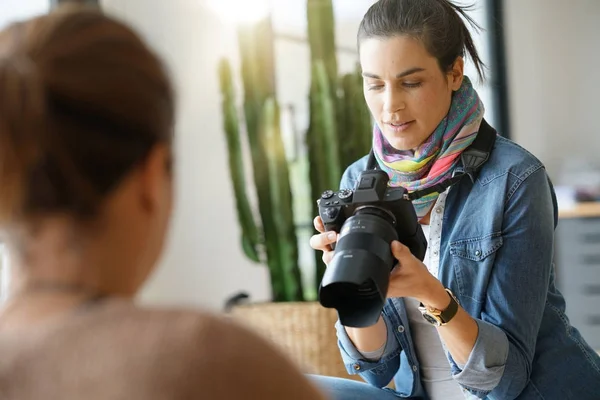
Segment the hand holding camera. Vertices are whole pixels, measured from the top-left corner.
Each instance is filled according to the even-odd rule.
[[[419,297],[413,294],[420,293],[418,284],[413,284],[413,278],[415,270],[420,270],[424,271],[425,266],[411,253],[409,249],[398,241],[391,242],[391,250],[394,257],[402,266],[402,268],[394,268],[390,274],[387,298],[407,296],[407,292],[411,297]],[[317,216],[313,222],[315,228],[319,233],[312,236],[310,240],[310,244],[312,248],[323,252],[323,261],[328,266],[334,255],[334,251],[330,245],[337,242],[339,234],[333,231],[326,232],[320,216]]]
[[[345,189],[335,192],[328,190],[324,192],[319,200],[319,218],[314,220],[317,230],[322,227],[324,232],[311,238],[311,246],[324,251],[323,260],[330,263],[323,278],[319,292],[319,300],[323,307],[336,308],[342,325],[354,327],[366,327],[375,324],[379,317],[386,298],[390,281],[390,273],[397,262],[391,247],[394,241],[403,242],[420,261],[425,257],[426,241],[411,202],[406,197],[406,191],[403,187],[393,188],[388,187],[389,178],[385,172],[380,170],[362,171],[354,190]],[[338,234],[337,238],[326,236],[331,232]]]
[[[323,251],[323,255],[322,257],[323,261],[327,266],[331,261],[334,254],[333,248],[338,239],[339,234],[337,232],[333,231],[326,232],[321,218],[322,217],[318,216],[314,218],[313,224],[315,228],[320,234],[313,235],[310,239],[310,245],[313,249]]]

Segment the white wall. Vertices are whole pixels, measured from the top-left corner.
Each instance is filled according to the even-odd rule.
[[[600,152],[600,130],[598,122],[600,83],[600,0],[505,0],[505,21],[512,137],[547,164],[551,176],[558,176],[565,162],[579,160],[598,161]]]
[[[14,21],[32,17],[41,14],[46,13],[50,7],[50,0],[0,0],[0,29],[2,29],[8,24]]]
[[[236,58],[237,52],[234,31],[220,23],[216,17],[203,7],[201,0],[102,0],[102,6],[106,11],[123,18],[134,25],[166,60],[176,81],[179,97],[179,111],[176,131],[177,169],[177,196],[174,219],[168,248],[160,266],[143,292],[141,298],[146,303],[198,305],[219,310],[227,297],[240,290],[247,290],[254,300],[266,300],[270,294],[266,268],[250,263],[241,252],[238,226],[227,161],[226,144],[222,127],[217,64],[221,56]]]

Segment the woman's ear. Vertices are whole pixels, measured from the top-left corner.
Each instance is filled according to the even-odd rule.
[[[461,86],[463,81],[464,73],[464,58],[459,56],[457,58],[452,66],[452,69],[448,73],[448,80],[449,88],[453,91],[457,91]]]
[[[164,144],[160,144],[155,146],[150,151],[144,161],[140,166],[141,183],[140,188],[140,199],[144,208],[148,211],[152,211],[161,206],[161,202],[163,202],[165,192],[168,188],[169,182],[171,178],[171,167],[172,159],[170,147]]]

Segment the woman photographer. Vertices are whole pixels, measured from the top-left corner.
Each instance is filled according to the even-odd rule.
[[[162,249],[170,219],[173,193],[173,130],[175,110],[171,82],[157,56],[130,27],[93,9],[67,6],[40,17],[12,25],[0,34],[0,227],[11,252],[12,287],[9,298],[0,310],[0,396],[1,400],[74,399],[286,399],[292,392],[295,399],[322,399],[311,383],[292,363],[252,333],[218,317],[202,312],[177,309],[145,309],[135,306],[132,299],[155,266]]]
[[[400,242],[392,242],[391,251],[400,264],[391,273],[386,305],[377,324],[366,328],[337,327],[340,349],[349,373],[359,374],[369,385],[349,380],[318,376],[312,377],[335,398],[345,400],[408,397],[438,400],[473,398],[506,399],[595,399],[600,394],[600,359],[566,317],[564,299],[555,286],[553,266],[554,229],[557,223],[557,206],[553,189],[542,163],[516,144],[498,135],[488,159],[472,179],[464,178],[453,186],[412,202],[428,241],[428,251],[422,263]],[[373,149],[377,167],[388,173],[391,186],[403,186],[413,193],[446,181],[463,168],[460,155],[473,143],[479,132],[494,130],[484,121],[484,107],[468,76],[464,76],[464,58],[468,53],[481,77],[484,69],[464,20],[474,23],[462,8],[446,0],[380,0],[369,9],[359,27],[358,42],[366,102],[376,122],[373,133]],[[311,238],[311,247],[322,251],[326,264],[334,257],[330,247],[338,235],[325,232],[319,216],[314,224],[319,233]],[[367,167],[368,155],[352,164],[344,173],[340,187],[353,189],[358,175]],[[395,389],[385,387],[393,380]]]

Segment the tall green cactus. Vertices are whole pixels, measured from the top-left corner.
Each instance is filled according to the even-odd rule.
[[[245,253],[251,260],[266,263],[270,272],[273,301],[300,301],[304,299],[301,276],[298,261],[298,251],[288,167],[280,130],[279,107],[275,99],[275,79],[271,27],[268,19],[239,31],[239,43],[243,89],[243,122],[237,111],[232,75],[228,61],[223,61],[220,66],[221,86],[223,102],[224,125],[229,153],[229,164],[239,220],[242,232],[242,245]],[[343,171],[348,165],[368,152],[371,144],[371,126],[369,113],[364,103],[360,69],[339,78],[335,44],[332,0],[307,0],[309,42],[311,51],[311,84],[309,98],[310,120],[306,141],[308,149],[309,173],[313,215],[317,213],[316,200],[325,189],[337,189]],[[254,182],[258,201],[258,218],[247,199],[242,146],[239,137],[244,130],[247,136]],[[316,271],[315,282],[318,287],[325,269],[319,252],[315,252]]]
[[[238,219],[241,229],[241,241],[244,252],[248,258],[255,262],[260,262],[259,252],[260,237],[246,191],[246,182],[244,170],[242,148],[240,140],[240,130],[238,113],[236,104],[232,73],[230,65],[226,60],[222,60],[219,65],[219,72],[222,95],[222,107],[224,119],[224,128],[226,135],[229,165],[235,197]]]
[[[310,109],[310,121],[306,139],[309,153],[311,193],[313,201],[313,216],[318,212],[316,201],[324,190],[338,188],[342,173],[350,164],[369,152],[371,144],[370,123],[370,116],[362,94],[362,79],[359,68],[354,72],[338,78],[334,28],[334,17],[332,0],[307,0],[308,35],[311,54],[312,71],[311,88],[309,97]],[[315,252],[316,274],[315,278],[317,287],[321,282],[325,269],[320,252]]]
[[[265,237],[267,244],[267,252],[277,256],[269,258],[268,263],[273,282],[282,288],[274,287],[276,293],[285,293],[285,300],[303,300],[302,280],[298,262],[298,246],[293,212],[292,195],[289,178],[289,168],[281,135],[279,106],[272,96],[265,101],[261,122],[260,131],[261,143],[266,155],[266,162],[269,178],[270,200],[271,209],[268,218],[273,224],[273,234]]]
[[[280,121],[279,108],[274,97],[274,72],[272,48],[272,35],[269,20],[264,20],[250,27],[246,27],[239,30],[239,43],[244,99],[243,103],[246,135],[248,139],[253,176],[258,202],[258,209],[261,225],[257,235],[259,239],[256,247],[262,250],[263,257],[258,259],[267,264],[270,274],[273,301],[301,301],[304,297],[298,261],[298,247],[293,214],[289,172],[279,125]],[[243,176],[243,155],[238,144],[240,128],[237,114],[233,111],[234,105],[232,78],[229,72],[229,80],[222,78],[224,124],[226,133],[230,161],[230,171],[236,197],[246,199]],[[249,215],[250,206],[246,206],[247,200],[241,200],[237,208],[242,231],[242,245],[250,259],[255,260],[254,254],[251,250],[254,238]],[[221,63],[222,75],[227,76],[229,62],[225,60]]]
[[[307,0],[307,22],[311,61],[311,83],[309,101],[310,118],[306,138],[310,168],[309,176],[310,180],[313,215],[317,215],[318,211],[316,200],[324,190],[337,188],[341,174],[339,167],[339,157],[337,151],[337,99],[335,95],[337,86],[337,59],[335,51],[334,14],[332,0]],[[319,253],[315,251],[315,283],[318,288],[325,270],[325,266]],[[335,137],[334,141],[324,139]]]
[[[341,176],[338,146],[337,119],[337,100],[332,94],[334,86],[328,78],[323,60],[313,61],[312,70],[312,80],[309,98],[310,116],[310,122],[306,137],[306,142],[308,149],[308,155],[310,167],[309,173],[313,215],[317,215],[318,211],[316,200],[326,189],[334,189],[338,187]],[[318,288],[325,270],[325,266],[319,253],[315,251],[315,282]]]
[[[332,94],[335,93],[338,69],[335,45],[335,30],[333,5],[331,0],[307,0],[307,17],[308,37],[310,46],[311,62],[322,61],[325,67],[327,78]]]

